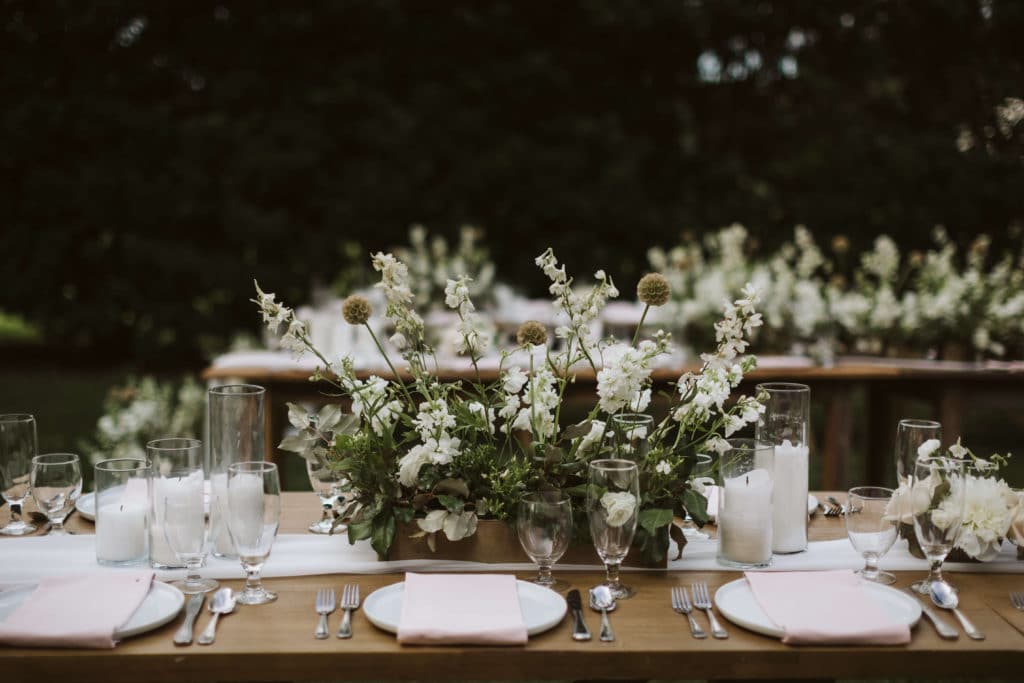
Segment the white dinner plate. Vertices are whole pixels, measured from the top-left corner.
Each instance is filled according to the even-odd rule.
[[[115,630],[114,638],[118,640],[140,634],[160,627],[174,619],[180,612],[184,604],[184,595],[179,589],[164,583],[154,581],[149,592],[131,618],[122,626]],[[0,621],[4,620],[23,602],[31,595],[36,586],[26,586],[26,587],[0,592]]]
[[[567,610],[566,602],[562,596],[550,589],[518,579],[517,588],[519,601],[524,623],[530,636],[535,635],[557,626],[563,619]],[[404,582],[399,582],[376,590],[367,597],[364,603],[364,612],[368,620],[380,629],[392,633],[397,633],[400,619],[404,589]]]
[[[730,621],[746,629],[772,637],[780,638],[784,637],[784,630],[775,624],[763,611],[755,599],[746,579],[738,579],[722,586],[716,591],[714,601],[721,614]],[[865,581],[863,584],[865,591],[881,610],[909,627],[916,625],[921,615],[921,604],[910,595],[886,586]]]

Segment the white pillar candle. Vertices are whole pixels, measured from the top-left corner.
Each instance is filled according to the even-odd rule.
[[[146,506],[137,502],[126,501],[105,504],[97,510],[95,535],[97,559],[104,562],[128,562],[142,560],[146,557],[146,525],[147,511]]]
[[[225,556],[232,557],[236,555],[227,526],[228,503],[227,494],[227,473],[213,473],[210,478],[210,532],[214,553],[219,556]]]
[[[264,529],[264,485],[262,473],[241,473],[228,480],[228,510],[231,538],[238,554],[243,554],[243,549],[259,545],[260,539]]]
[[[745,564],[762,564],[770,561],[772,542],[772,517],[770,513],[773,495],[772,475],[767,469],[756,468],[742,475],[724,480],[724,488],[718,493],[721,497],[717,522],[719,534],[720,556],[725,560]]]
[[[774,454],[773,539],[773,551],[777,553],[790,553],[804,551],[807,547],[807,507],[809,480],[808,447],[805,445],[795,446],[788,440],[784,440],[781,445],[776,445]]]

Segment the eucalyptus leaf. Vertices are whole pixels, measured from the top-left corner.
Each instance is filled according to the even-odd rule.
[[[592,420],[586,420],[586,421],[566,427],[562,432],[563,439],[571,439],[580,438],[590,433],[592,426]]]
[[[372,534],[372,520],[365,520],[358,522],[350,522],[348,526],[347,535],[351,545],[359,540],[364,540],[370,538]]]
[[[309,414],[303,407],[297,404],[288,402],[288,419],[291,424],[298,429],[303,430],[309,428],[310,424]]]
[[[671,523],[673,518],[673,510],[665,508],[654,508],[650,509],[641,510],[638,516],[638,522],[640,526],[649,532],[652,536],[656,534],[658,528],[663,527]]]
[[[342,413],[341,407],[336,404],[327,404],[321,408],[317,416],[317,426],[323,432],[333,431],[335,427],[341,419]]]
[[[697,526],[702,528],[708,521],[707,502],[707,498],[690,487],[683,492],[682,501],[686,511]]]
[[[361,423],[360,417],[352,414],[342,414],[334,428],[335,434],[354,434],[359,431]]]
[[[471,495],[468,485],[463,479],[448,478],[437,482],[433,489],[436,494],[450,494],[467,498]]]
[[[452,513],[461,513],[463,510],[466,502],[461,498],[454,496],[443,494],[438,496],[438,501],[447,509]]]
[[[317,441],[317,437],[305,435],[301,433],[287,436],[281,441],[278,447],[283,450],[296,453],[304,457],[313,456],[312,450]]]
[[[565,454],[564,450],[561,448],[550,444],[544,448],[544,459],[547,464],[555,464],[561,461]]]

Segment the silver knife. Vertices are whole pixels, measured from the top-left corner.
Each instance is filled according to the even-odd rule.
[[[205,598],[204,594],[200,593],[191,596],[187,602],[185,620],[175,634],[174,639],[174,643],[178,645],[188,645],[192,643],[193,639],[193,629],[195,620],[201,609]]]
[[[939,636],[944,639],[954,640],[959,638],[959,631],[954,627],[949,624],[937,614],[933,608],[922,600],[918,600],[923,612],[933,624]],[[911,589],[907,587],[906,591],[917,598],[921,597]]]
[[[567,595],[567,603],[572,612],[574,619],[574,628],[572,636],[574,640],[581,641],[589,641],[592,637],[583,620],[582,611],[582,603],[580,591],[573,588]]]

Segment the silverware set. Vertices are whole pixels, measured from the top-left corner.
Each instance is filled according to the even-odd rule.
[[[208,609],[212,616],[207,626],[196,640],[199,645],[211,645],[215,639],[217,625],[220,616],[229,614],[234,611],[236,604],[236,596],[231,589],[225,587],[218,590],[213,594],[208,605]],[[173,641],[176,645],[186,646],[193,643],[193,633],[196,620],[201,611],[205,598],[205,593],[198,593],[190,596],[186,604],[184,621],[174,634]]]
[[[839,502],[835,497],[830,495],[826,498],[826,502],[818,502],[823,512],[825,517],[840,517],[846,514],[846,506]]]
[[[707,634],[697,622],[692,613],[694,609],[702,610],[707,614],[713,638],[722,639],[728,638],[728,633],[720,624],[714,614],[709,590],[706,582],[698,582],[691,585],[693,597],[692,602],[686,588],[682,586],[673,587],[671,593],[671,604],[674,611],[687,617],[692,637],[698,639],[707,639]]]
[[[315,639],[325,639],[329,638],[328,617],[340,606],[344,613],[337,635],[338,639],[348,639],[352,637],[351,618],[351,612],[359,608],[360,602],[360,587],[356,584],[345,584],[342,590],[340,604],[336,600],[336,594],[334,588],[324,588],[317,591],[315,602],[315,609],[320,618],[314,633]]]
[[[1019,591],[1016,591],[1009,593],[1010,603],[1011,601],[1012,606],[1018,610],[1024,611],[1024,592]]]

